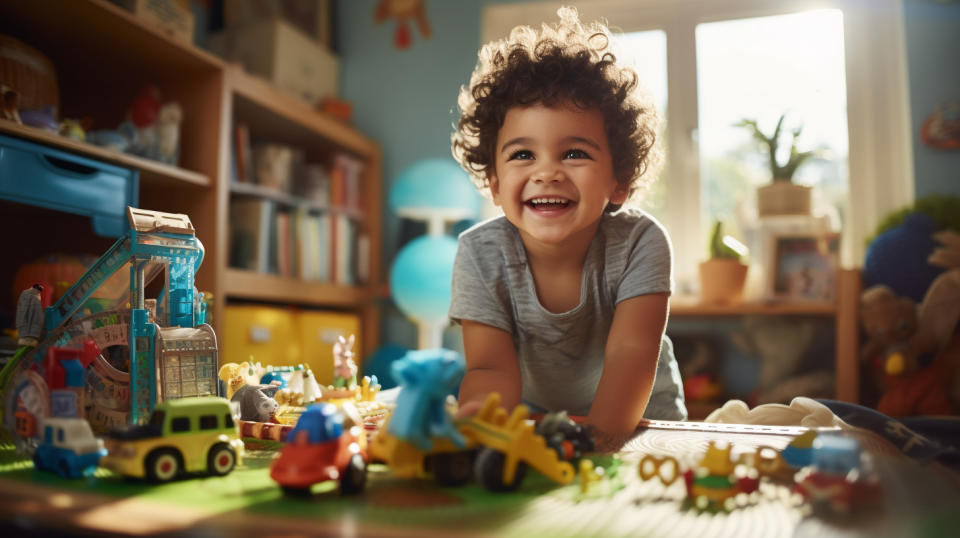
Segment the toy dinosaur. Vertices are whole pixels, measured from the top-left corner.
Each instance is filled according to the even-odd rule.
[[[431,437],[449,437],[458,448],[465,446],[465,440],[453,423],[446,407],[447,397],[462,378],[465,371],[464,358],[456,352],[440,349],[407,352],[404,357],[394,362],[391,367],[392,374],[402,388],[398,396],[396,407],[386,429],[397,438],[403,439],[423,450],[430,450],[432,446]]]

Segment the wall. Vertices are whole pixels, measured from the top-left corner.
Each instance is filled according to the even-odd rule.
[[[425,0],[434,36],[425,40],[411,24],[412,46],[406,50],[397,50],[393,44],[395,22],[391,20],[377,26],[373,20],[375,0],[338,1],[337,27],[339,52],[341,59],[341,95],[353,102],[356,127],[380,142],[383,147],[385,192],[403,169],[419,159],[450,156],[449,138],[456,120],[456,97],[459,87],[468,81],[480,43],[479,28],[483,6],[509,2],[502,0]],[[917,133],[925,117],[938,102],[960,99],[960,74],[955,51],[960,50],[960,4],[935,4],[928,1],[905,0],[911,114],[913,118],[916,196],[943,192],[960,194],[960,152],[939,152],[920,144]],[[384,317],[383,342],[414,348],[416,341],[415,327],[389,306]],[[388,268],[395,255],[403,227],[394,216],[387,214],[384,223],[384,262]]]
[[[949,101],[960,102],[960,60],[957,55],[960,50],[960,3],[938,4],[928,1],[908,0],[905,4],[905,21],[914,161],[916,197],[937,193],[960,195],[960,151],[939,151],[922,144],[919,137],[920,126],[937,105]]]

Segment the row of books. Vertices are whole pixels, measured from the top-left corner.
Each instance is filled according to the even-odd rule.
[[[362,190],[364,167],[363,161],[347,153],[336,154],[328,165],[306,162],[304,149],[272,141],[258,140],[252,143],[249,126],[241,121],[235,125],[231,159],[231,181],[235,183],[249,183],[301,197],[318,205],[341,208],[356,212],[362,212]]]
[[[286,208],[269,199],[234,196],[230,205],[230,267],[298,278],[304,280],[326,282],[349,286],[367,283],[369,275],[369,239],[354,219],[343,213],[313,212],[303,208]]]

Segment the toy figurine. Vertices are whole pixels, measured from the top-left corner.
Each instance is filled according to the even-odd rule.
[[[16,326],[18,333],[18,345],[34,347],[38,344],[39,339],[43,332],[44,324],[44,314],[41,296],[43,288],[40,284],[34,284],[33,286],[22,291],[18,300],[16,315]]]
[[[357,384],[356,376],[358,369],[353,359],[354,355],[352,350],[355,340],[354,334],[347,339],[340,335],[333,348],[334,362],[334,381],[333,386],[336,388],[349,388]]]
[[[462,378],[465,368],[463,357],[456,352],[440,349],[409,352],[402,358],[392,364],[391,369],[394,377],[402,387],[397,399],[397,405],[388,425],[389,432],[423,450],[430,450],[432,446],[431,437],[449,437],[457,447],[465,447],[465,440],[452,421],[445,404],[447,397]]]
[[[855,439],[831,435],[821,435],[815,440],[813,448],[813,465],[798,473],[795,490],[813,505],[814,510],[822,513],[826,510],[835,514],[842,514],[879,505],[882,498],[882,491],[874,475],[862,465],[860,446]]]
[[[231,398],[231,402],[237,402],[240,407],[240,419],[245,421],[262,422],[275,422],[276,414],[279,408],[279,404],[273,397],[279,387],[272,385],[244,385],[237,390]]]
[[[19,93],[7,86],[0,84],[0,119],[10,120],[22,125],[21,119],[18,113],[19,103]]]
[[[180,127],[183,115],[182,108],[177,102],[167,102],[160,108],[155,129],[155,144],[153,153],[150,157],[168,164],[177,165],[179,154],[179,145]]]

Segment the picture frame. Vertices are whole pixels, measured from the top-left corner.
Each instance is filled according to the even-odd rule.
[[[772,239],[772,258],[769,266],[771,271],[768,281],[768,295],[771,299],[787,301],[832,301],[835,296],[836,278],[839,260],[839,234],[793,234],[776,235]]]

